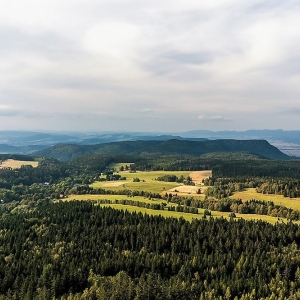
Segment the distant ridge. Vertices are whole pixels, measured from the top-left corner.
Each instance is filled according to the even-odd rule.
[[[251,153],[271,159],[284,160],[290,159],[290,157],[280,151],[265,140],[235,140],[231,139],[217,140],[211,140],[197,141],[172,139],[167,141],[147,140],[129,141],[105,143],[93,145],[63,144],[58,144],[52,147],[35,152],[34,155],[39,156],[48,156],[62,161],[66,161],[80,155],[93,153],[106,154],[146,155],[190,155],[199,156],[206,153],[217,152],[238,152]]]
[[[30,153],[34,151],[40,150],[46,148],[46,146],[40,145],[19,146],[16,146],[4,144],[0,144],[0,154],[11,154],[9,153],[21,154]]]

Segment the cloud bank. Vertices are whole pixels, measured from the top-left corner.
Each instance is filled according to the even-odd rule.
[[[300,3],[294,0],[276,1],[217,0],[206,3],[202,1],[167,1],[105,0],[25,1],[12,0],[4,4],[0,12],[0,115],[1,129],[87,130],[164,131],[170,132],[197,129],[209,129],[213,130],[263,128],[299,129],[300,123],[298,116],[295,112],[300,110],[300,29]]]

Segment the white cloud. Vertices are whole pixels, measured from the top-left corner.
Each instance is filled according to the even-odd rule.
[[[59,126],[69,130],[76,126],[87,128],[93,126],[104,130],[128,126],[128,130],[137,126],[148,131],[164,128],[181,129],[192,129],[205,123],[208,129],[215,129],[221,124],[233,130],[237,120],[244,129],[260,126],[266,128],[279,127],[273,116],[284,106],[288,110],[298,105],[300,93],[299,81],[300,51],[300,6],[298,1],[255,0],[250,2],[245,0],[185,1],[91,0],[39,1],[35,0],[23,1],[11,0],[2,5],[0,13],[0,74],[0,114],[14,118],[14,124],[21,124],[19,117],[24,110],[22,125],[26,127],[26,116],[30,115],[28,107],[37,115],[48,114],[43,126],[40,119],[37,126],[50,127],[49,119],[53,115],[60,119]],[[282,119],[282,127],[300,127],[300,120],[294,119],[289,123]],[[77,124],[71,120],[74,116],[81,116]],[[165,123],[153,122],[153,118],[162,119]],[[6,106],[18,107],[18,110],[3,108]],[[89,115],[94,124],[88,124]],[[29,126],[35,126],[31,117]],[[197,118],[197,111],[204,115]],[[267,116],[262,118],[261,112]]]
[[[222,116],[211,116],[199,115],[198,118],[199,120],[203,120],[218,121],[228,121],[232,120],[230,118],[226,118]]]

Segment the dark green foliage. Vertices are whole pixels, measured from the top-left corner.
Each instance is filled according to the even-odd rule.
[[[249,180],[249,178],[254,177],[258,177],[262,178],[266,177],[275,178],[300,178],[300,160],[291,161],[261,160],[219,160],[214,163],[212,170],[215,178],[233,178],[238,177]]]
[[[168,175],[161,176],[156,178],[157,181],[171,182],[183,182],[183,178],[182,181],[180,181],[180,179],[175,175],[171,175],[167,174]]]
[[[33,161],[35,160],[34,157],[28,155],[16,154],[0,154],[0,161],[5,161],[3,160],[11,159],[23,161]]]
[[[292,223],[271,225],[265,222],[227,221],[223,219],[214,219],[208,216],[206,220],[195,220],[190,223],[181,219],[165,218],[125,212],[101,207],[88,202],[75,202],[51,204],[41,204],[33,210],[14,212],[10,212],[9,208],[0,207],[0,293],[5,296],[0,299],[41,299],[48,299],[66,297],[80,296],[84,299],[198,299],[202,296],[208,299],[235,297],[242,299],[251,293],[253,298],[266,299],[273,294],[274,299],[292,296],[297,297],[300,286],[300,228]]]
[[[35,153],[38,156],[49,156],[60,160],[65,161],[80,155],[94,153],[103,154],[144,155],[177,155],[181,154],[199,156],[206,153],[217,152],[234,152],[238,153],[242,152],[247,153],[251,153],[272,159],[289,159],[289,157],[281,152],[275,147],[271,145],[265,140],[214,140],[196,141],[171,139],[166,141],[129,141],[106,143],[95,145],[60,144],[54,146],[50,148],[39,151]]]

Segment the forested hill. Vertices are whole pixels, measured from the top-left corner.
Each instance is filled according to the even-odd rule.
[[[271,159],[285,160],[290,158],[289,157],[264,140],[215,140],[199,141],[181,140],[171,139],[173,140],[161,141],[130,141],[116,142],[93,145],[60,144],[54,146],[34,153],[37,156],[46,156],[55,158],[62,161],[66,161],[79,155],[95,153],[108,154],[147,155],[172,155],[176,154],[200,156],[207,153],[218,152],[243,152],[256,154]]]

